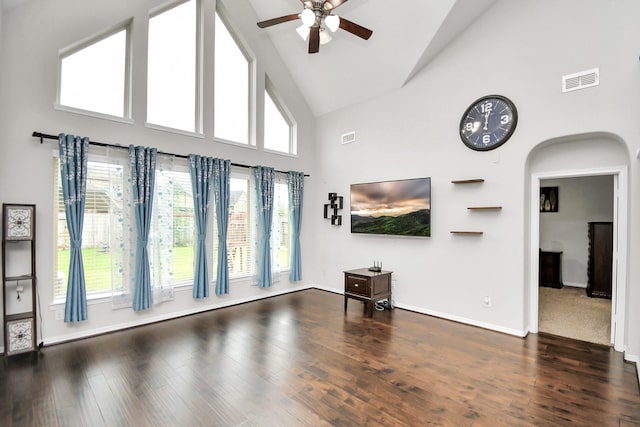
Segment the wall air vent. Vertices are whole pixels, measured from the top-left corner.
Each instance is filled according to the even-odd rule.
[[[344,144],[352,143],[356,141],[356,136],[355,131],[350,131],[352,132],[345,133],[341,135],[341,143]]]
[[[562,77],[562,92],[567,92],[586,88],[599,85],[599,68],[593,68],[595,69],[586,70],[581,72],[568,75]]]

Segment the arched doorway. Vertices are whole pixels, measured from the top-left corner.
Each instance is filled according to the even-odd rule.
[[[528,301],[529,332],[538,333],[538,320],[539,304],[538,295],[539,229],[540,219],[539,204],[540,182],[546,179],[569,178],[602,175],[612,175],[614,182],[614,240],[612,298],[612,332],[614,348],[618,351],[624,351],[624,332],[626,319],[625,302],[628,287],[626,273],[627,269],[628,189],[627,169],[629,162],[628,150],[622,140],[615,135],[603,133],[594,133],[558,138],[544,142],[531,152],[527,163],[528,193],[528,219],[530,231],[526,251],[528,262],[528,293],[524,294]]]

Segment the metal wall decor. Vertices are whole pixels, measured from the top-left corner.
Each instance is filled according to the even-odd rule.
[[[343,209],[343,196],[338,196],[337,193],[328,193],[328,199],[330,203],[324,205],[324,219],[331,219],[331,224],[333,225],[342,226],[342,215],[338,215],[338,211]]]
[[[31,240],[33,237],[33,228],[34,206],[30,205],[20,205],[4,204],[4,217],[5,228],[4,232],[5,240]]]

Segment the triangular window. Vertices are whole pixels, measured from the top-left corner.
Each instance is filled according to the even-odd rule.
[[[221,18],[217,12],[215,18],[214,99],[214,135],[216,139],[250,145],[250,117],[251,111],[250,96],[251,64],[247,56],[234,37],[226,23]]]
[[[293,127],[284,107],[275,95],[273,88],[268,79],[265,86],[264,107],[264,149],[290,154],[296,154],[295,140],[293,137]]]

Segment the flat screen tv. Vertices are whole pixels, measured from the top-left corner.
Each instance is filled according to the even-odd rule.
[[[413,179],[398,180],[368,183],[351,184],[350,193],[351,232],[355,234],[368,234],[431,237],[430,224],[431,188],[430,178]]]

